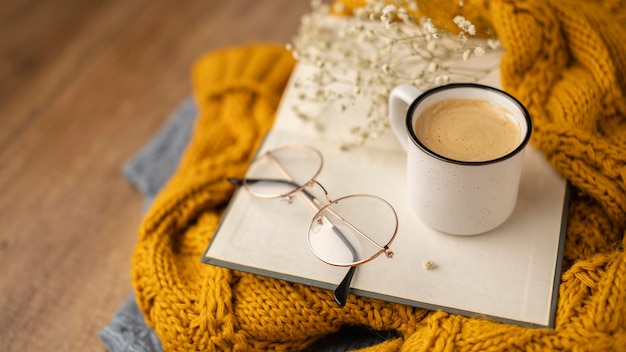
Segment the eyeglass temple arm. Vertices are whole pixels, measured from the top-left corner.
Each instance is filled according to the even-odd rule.
[[[259,182],[264,182],[281,183],[290,185],[294,187],[301,187],[296,183],[291,181],[279,179],[260,179],[248,178],[244,180],[249,184],[253,184]],[[244,179],[229,177],[227,180],[231,183],[239,186],[243,186]],[[313,202],[319,202],[316,197],[306,190],[302,189],[301,191]]]

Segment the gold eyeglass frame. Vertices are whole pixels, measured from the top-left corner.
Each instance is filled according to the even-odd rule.
[[[377,196],[366,194],[355,194],[344,196],[335,200],[331,199],[324,186],[316,180],[320,174],[324,164],[323,154],[315,148],[305,145],[289,145],[272,149],[261,154],[251,162],[250,167],[255,163],[263,160],[263,158],[268,158],[271,164],[275,166],[285,179],[287,181],[295,183],[293,178],[273,155],[281,151],[289,149],[289,150],[302,149],[312,152],[319,158],[319,166],[308,181],[288,192],[276,195],[268,195],[255,192],[248,184],[247,178],[243,178],[243,185],[250,194],[258,198],[271,199],[285,198],[289,199],[297,194],[301,194],[303,190],[314,185],[319,186],[327,200],[328,204],[323,204],[317,198],[305,196],[303,198],[313,207],[316,212],[313,221],[323,219],[322,212],[327,209],[342,222],[379,249],[380,250],[368,258],[353,262],[348,265],[328,261],[311,249],[318,259],[330,265],[343,267],[356,266],[371,261],[384,252],[388,258],[392,258],[394,254],[389,248],[394,239],[397,234],[398,226],[398,218],[394,208],[385,200]],[[392,235],[387,243],[383,245],[379,244],[342,217],[334,212],[329,207],[343,200],[356,197],[365,197],[375,199],[389,207],[394,215],[395,225]]]
[[[397,235],[399,223],[396,211],[387,201],[377,196],[366,194],[355,194],[344,196],[335,200],[331,199],[325,188],[317,179],[323,169],[324,161],[322,153],[317,149],[307,145],[294,144],[275,148],[258,155],[249,165],[248,172],[254,164],[267,158],[275,167],[285,180],[295,188],[282,194],[270,195],[255,192],[249,184],[253,180],[257,183],[258,179],[249,179],[247,174],[239,183],[255,198],[270,199],[291,199],[297,195],[301,195],[316,212],[311,221],[307,241],[312,252],[318,259],[327,264],[339,267],[350,267],[349,271],[335,291],[335,299],[340,306],[345,305],[352,277],[357,266],[369,262],[384,253],[388,258],[392,258],[394,253],[389,247]],[[326,217],[324,214],[326,210],[344,224],[378,248],[377,252],[367,258],[346,264],[333,262],[326,260],[319,254],[315,250],[311,244],[310,236],[311,228],[315,222],[323,222]],[[393,232],[387,243],[383,245],[379,244],[334,211],[329,207],[343,200],[358,197],[365,197],[377,200],[388,207],[392,212],[395,225]],[[288,149],[292,150],[301,149],[311,152],[319,158],[319,167],[313,173],[309,180],[300,185],[293,178],[289,173],[273,155]],[[327,202],[325,205],[318,198],[310,194],[306,189],[318,185],[323,192]],[[335,231],[344,241],[354,255],[355,249],[339,231]],[[331,226],[335,227],[330,221]]]

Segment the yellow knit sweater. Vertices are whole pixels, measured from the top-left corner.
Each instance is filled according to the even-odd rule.
[[[243,175],[252,153],[271,124],[281,95],[294,63],[289,53],[277,46],[254,45],[215,52],[200,59],[193,70],[195,93],[200,112],[195,131],[177,172],[159,195],[142,224],[133,259],[132,279],[140,308],[168,351],[221,350],[299,350],[346,324],[363,324],[379,330],[396,329],[401,337],[366,349],[371,351],[534,350],[561,350],[626,351],[626,261],[624,250],[626,223],[626,4],[623,0],[605,1],[557,0],[487,0],[473,2],[485,21],[492,25],[506,49],[502,64],[502,85],[526,105],[535,121],[534,145],[543,151],[551,164],[570,180],[575,188],[569,215],[555,329],[534,329],[351,296],[345,308],[337,308],[330,291],[202,264],[198,262],[217,225],[234,188],[225,178]]]

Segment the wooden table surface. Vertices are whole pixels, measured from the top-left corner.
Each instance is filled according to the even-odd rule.
[[[191,94],[190,67],[201,55],[217,48],[254,42],[288,42],[296,32],[302,14],[310,10],[307,0],[222,1],[200,0],[8,0],[0,2],[0,351],[105,351],[97,335],[131,292],[130,277],[130,259],[141,217],[142,196],[122,176],[121,167],[159,128],[180,102]]]

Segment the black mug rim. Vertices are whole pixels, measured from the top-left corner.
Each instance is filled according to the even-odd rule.
[[[513,157],[523,151],[530,140],[532,133],[532,122],[530,114],[522,103],[510,94],[500,89],[493,87],[476,83],[453,83],[429,89],[418,96],[410,105],[407,111],[406,118],[406,127],[411,140],[416,146],[429,155],[437,159],[450,163],[462,165],[472,165],[476,166],[497,163]],[[526,120],[527,128],[527,132],[523,139],[515,149],[504,155],[498,158],[484,161],[462,161],[446,157],[435,152],[424,145],[417,137],[413,129],[413,116],[418,105],[427,98],[441,91],[448,90],[457,88],[470,88],[488,90],[501,95],[509,99],[513,104],[517,106]]]

